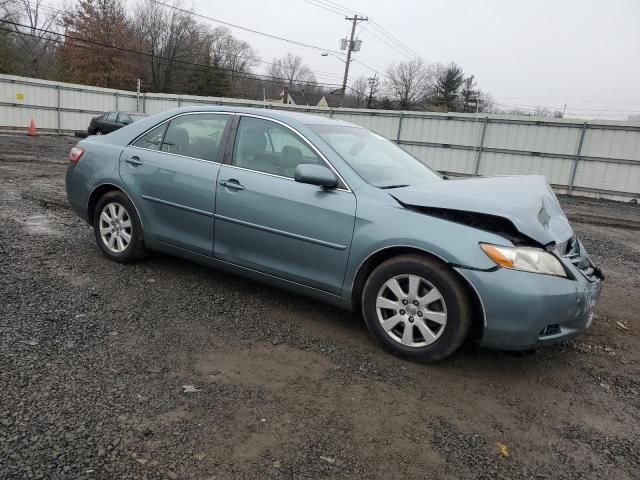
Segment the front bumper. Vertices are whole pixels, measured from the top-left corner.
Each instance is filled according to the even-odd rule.
[[[593,319],[594,310],[602,285],[602,276],[596,268],[597,273],[588,278],[570,261],[563,259],[567,269],[571,271],[575,279],[568,279],[501,268],[494,271],[484,271],[457,269],[472,285],[480,297],[484,310],[485,324],[480,341],[480,345],[492,348],[506,350],[522,350],[536,348],[561,342],[577,335],[589,328]]]

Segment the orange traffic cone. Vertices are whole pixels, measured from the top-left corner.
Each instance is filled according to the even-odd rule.
[[[35,122],[33,118],[32,117],[28,128],[28,135],[31,136],[36,136],[37,134]]]

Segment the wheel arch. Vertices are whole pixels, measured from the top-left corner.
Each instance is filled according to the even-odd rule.
[[[448,262],[441,257],[429,251],[414,247],[408,246],[389,246],[376,251],[367,257],[360,265],[354,278],[351,291],[351,303],[354,311],[361,312],[361,301],[363,289],[367,279],[374,269],[388,259],[401,255],[410,254],[416,254],[433,259],[437,262],[450,268],[456,277],[459,278],[473,304],[473,314],[471,331],[470,336],[474,338],[480,338],[486,322],[484,306],[478,292],[465,276],[460,273]]]
[[[100,198],[111,191],[118,191],[126,195],[133,206],[140,221],[141,225],[143,225],[143,221],[137,206],[130,195],[121,187],[112,183],[104,183],[97,186],[91,191],[87,204],[87,217],[91,226],[93,223],[95,208]]]

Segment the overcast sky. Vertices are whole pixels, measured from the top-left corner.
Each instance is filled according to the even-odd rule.
[[[631,113],[640,113],[640,0],[374,0],[332,0],[343,7],[365,14],[429,62],[458,62],[467,74],[474,74],[481,88],[492,95],[502,108],[513,106],[532,109],[539,105],[561,110],[566,103],[568,117],[624,119]],[[223,1],[191,0],[195,11],[218,19],[328,49],[339,50],[338,40],[347,35],[350,24],[340,14],[315,6],[304,0],[245,0]],[[334,57],[322,57],[320,51],[284,43],[231,27],[234,35],[247,41],[257,50],[262,60],[269,61],[289,51],[303,56],[306,62],[316,73],[318,81],[341,84],[344,63]],[[367,30],[385,38],[369,22],[356,30],[364,45],[355,58],[383,73],[387,64],[407,59]],[[354,61],[349,81],[361,75],[370,76],[375,72]]]

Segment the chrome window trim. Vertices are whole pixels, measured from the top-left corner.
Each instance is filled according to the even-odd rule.
[[[279,120],[261,115],[238,112],[237,115],[240,117],[247,117],[260,119],[276,123],[290,130],[300,137],[306,145],[310,148],[324,161],[326,165],[340,180],[346,187],[346,189],[342,188],[336,188],[333,190],[343,191],[352,193],[352,190],[349,185],[335,168],[313,143],[295,128]],[[296,179],[292,178],[251,169],[244,168],[229,164],[224,164],[227,166],[249,171],[286,179],[293,181]],[[235,138],[234,140],[234,152],[235,150]]]
[[[225,167],[227,167],[240,170],[254,173],[273,177],[291,181],[296,182],[297,181],[293,178],[256,170],[246,168],[228,164],[224,164]],[[352,193],[352,191],[345,189],[335,187],[337,188],[332,188],[327,190],[334,191],[339,191],[343,192]],[[296,183],[301,183],[300,181]]]
[[[138,140],[152,130],[179,117],[189,115],[201,115],[205,114],[222,115],[235,115],[235,112],[220,112],[214,111],[210,112],[204,111],[199,111],[195,112],[188,112],[180,113],[165,120],[149,128],[137,136],[127,144],[127,147],[135,148],[148,151],[159,152],[180,157],[203,161],[220,165],[221,162],[214,161],[183,155],[163,151],[160,149],[156,150],[133,145]]]
[[[220,165],[223,163],[214,161],[178,154],[159,150],[155,150],[137,146],[132,145],[128,145],[129,148],[142,150],[147,151],[169,155],[175,156],[192,160],[209,163]]]

